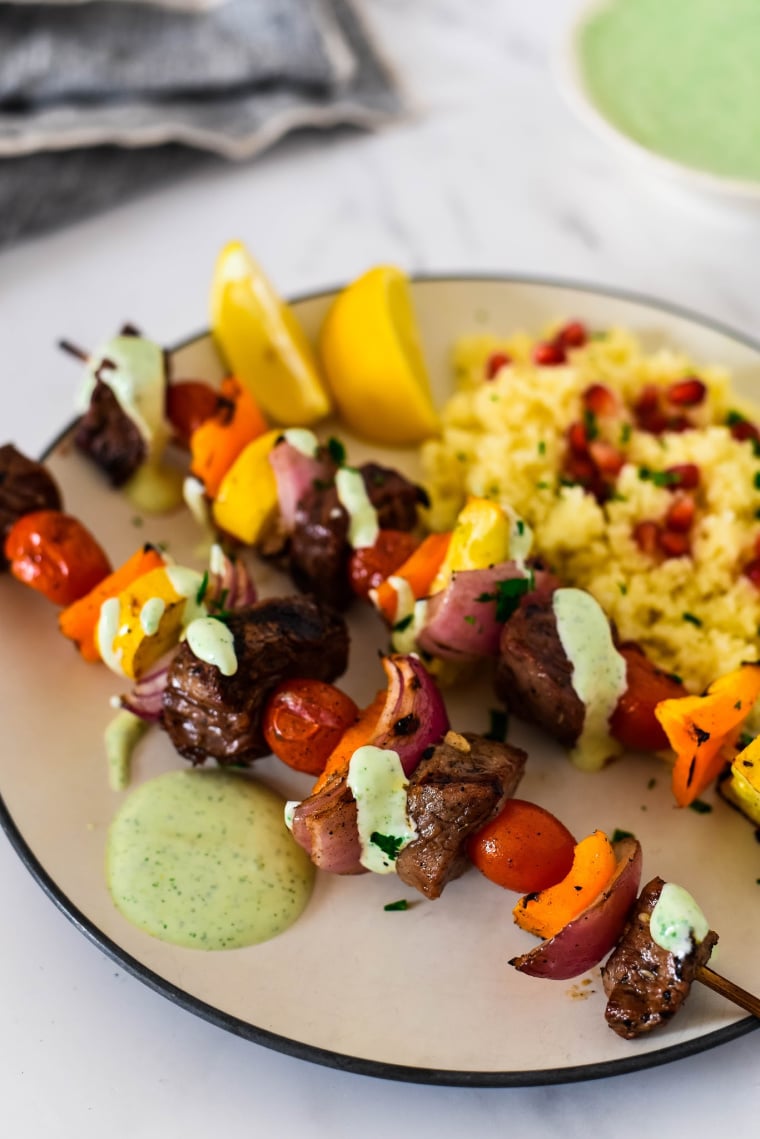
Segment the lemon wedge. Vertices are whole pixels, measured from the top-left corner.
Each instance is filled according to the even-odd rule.
[[[211,293],[211,324],[213,337],[232,372],[248,386],[257,403],[269,418],[283,425],[306,425],[323,418],[330,410],[330,400],[320,376],[314,352],[292,309],[279,297],[260,268],[240,241],[227,243],[218,256],[213,275]]]
[[[400,269],[380,265],[368,271],[339,294],[328,313],[320,336],[320,354],[331,392],[342,420],[349,429],[369,441],[394,445],[415,445],[438,431],[438,419],[430,393],[430,386],[414,314],[408,280]]]

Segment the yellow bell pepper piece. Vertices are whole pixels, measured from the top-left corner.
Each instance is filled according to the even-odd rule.
[[[205,580],[199,572],[179,566],[161,566],[139,577],[116,596],[106,600],[101,607],[96,633],[96,643],[102,659],[114,671],[133,679],[143,676],[158,659],[178,642],[185,627],[193,618],[206,612],[197,599]]]
[[[760,737],[758,737],[736,756],[731,765],[729,778],[720,786],[721,793],[756,825],[760,826]]]
[[[676,755],[672,781],[673,792],[679,806],[689,806],[718,775],[725,761],[724,747],[731,744],[737,732],[750,713],[760,694],[760,663],[745,663],[738,669],[719,678],[710,685],[705,694],[661,701],[655,708],[655,714],[661,724]]]
[[[432,583],[430,592],[435,593],[445,589],[455,571],[480,569],[508,560],[510,553],[511,520],[503,509],[491,500],[470,496],[458,516],[445,557]]]
[[[278,504],[277,485],[268,456],[282,432],[274,430],[261,435],[246,446],[224,476],[213,504],[212,510],[215,523],[225,532],[250,546],[257,541],[275,512]]]

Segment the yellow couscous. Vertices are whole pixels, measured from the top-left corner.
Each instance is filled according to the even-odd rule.
[[[617,329],[593,336],[556,367],[533,363],[535,340],[521,334],[502,341],[483,337],[463,339],[455,349],[457,389],[442,410],[442,436],[423,446],[423,462],[432,499],[430,523],[434,529],[449,529],[467,494],[493,498],[515,509],[535,531],[535,553],[542,555],[565,583],[590,590],[614,622],[622,640],[636,640],[660,666],[680,676],[691,691],[702,691],[715,677],[759,656],[760,587],[752,583],[751,564],[760,551],[760,448],[750,433],[735,428],[756,413],[735,395],[726,370],[699,365],[671,349],[647,354],[632,333]],[[607,475],[602,495],[577,481],[569,459],[573,429],[601,443],[617,458],[619,469]],[[690,377],[699,379],[703,396],[685,409],[670,408],[681,429],[647,430],[638,408],[645,390],[667,410],[672,386]],[[598,416],[589,410],[589,391],[594,385],[614,394],[615,414]],[[698,485],[685,488],[671,471],[686,464],[698,469]],[[488,380],[486,364],[496,352],[510,359]],[[675,502],[686,516],[672,532],[667,530]]]

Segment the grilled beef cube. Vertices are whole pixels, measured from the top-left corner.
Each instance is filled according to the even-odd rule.
[[[619,1035],[627,1039],[632,1039],[655,1028],[671,1019],[686,1000],[698,968],[706,963],[719,936],[712,931],[684,958],[677,957],[653,941],[649,928],[649,920],[665,883],[657,876],[645,886],[633,907],[623,936],[602,970],[604,988],[608,998],[605,1015],[608,1024]]]
[[[147,456],[145,441],[134,421],[125,413],[110,387],[100,379],[96,379],[88,409],[80,419],[75,435],[75,445],[91,458],[106,475],[114,487],[122,486],[135,472]]]
[[[450,733],[422,759],[410,779],[407,794],[407,811],[419,835],[399,853],[396,863],[399,878],[431,899],[439,897],[446,884],[463,873],[469,863],[464,849],[468,838],[499,813],[507,799],[513,795],[522,776],[527,756],[522,750],[477,735]]]
[[[350,516],[340,501],[334,482],[324,484],[319,482],[310,488],[298,504],[290,548],[290,569],[298,588],[339,610],[346,608],[353,596],[349,580],[349,563],[352,550],[348,541]],[[425,492],[396,471],[370,462],[359,468],[370,500],[377,512],[380,529],[412,530],[417,522],[417,505],[428,501]]]
[[[344,672],[347,664],[349,640],[345,622],[337,614],[321,609],[308,598],[265,599],[226,618],[233,635],[238,668],[232,676],[224,676],[218,668],[197,658],[185,642],[181,645],[169,669],[163,700],[162,723],[179,753],[197,765],[212,757],[220,764],[244,764],[270,753],[262,732],[263,711],[274,688],[283,680],[299,677],[333,681]]]
[[[367,494],[378,515],[379,528],[406,531],[412,531],[418,523],[418,505],[429,506],[429,498],[423,488],[411,482],[395,470],[370,462],[362,465],[359,469],[362,475]]]
[[[574,746],[581,734],[585,717],[585,707],[572,686],[573,667],[564,650],[559,637],[551,596],[542,597],[534,593],[524,598],[503,628],[495,679],[495,692],[515,714],[540,726],[567,747]]]
[[[0,570],[7,569],[8,563],[4,553],[5,538],[13,525],[23,515],[40,510],[60,510],[62,506],[61,494],[55,482],[43,465],[24,456],[13,444],[9,443],[0,447]]]

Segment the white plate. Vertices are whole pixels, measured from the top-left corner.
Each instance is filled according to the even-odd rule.
[[[726,177],[680,163],[649,149],[621,130],[607,117],[597,104],[588,89],[581,61],[579,46],[584,27],[598,10],[609,5],[609,0],[586,0],[579,7],[561,41],[555,63],[555,71],[560,89],[571,107],[581,120],[604,141],[637,165],[643,173],[651,173],[665,179],[681,189],[694,192],[705,198],[752,207],[760,206],[760,181]]]
[[[101,948],[146,984],[214,1023],[259,1043],[319,1063],[399,1080],[466,1085],[520,1085],[584,1079],[644,1068],[719,1044],[756,1027],[756,1022],[699,985],[673,1025],[633,1044],[622,1041],[606,1027],[598,969],[585,984],[538,981],[519,975],[506,964],[534,943],[510,919],[515,896],[490,884],[473,870],[451,885],[437,903],[424,901],[393,878],[367,876],[343,879],[320,874],[312,902],[299,922],[278,939],[254,948],[208,954],[162,943],[130,926],[112,906],[103,877],[103,851],[108,824],[123,797],[108,790],[101,738],[119,682],[103,668],[84,664],[56,631],[55,613],[45,600],[5,576],[0,582],[3,747],[0,754],[0,813],[4,827],[25,863],[56,904]],[[637,833],[645,853],[644,874],[679,881],[696,895],[722,939],[714,960],[716,968],[749,990],[760,990],[760,957],[747,948],[758,943],[760,852],[751,825],[717,799],[710,815],[673,809],[667,768],[655,759],[625,758],[601,774],[583,775],[546,739],[515,724],[510,738],[527,746],[531,757],[520,794],[552,808],[577,835],[620,828]],[[759,388],[760,347],[700,319],[638,299],[543,281],[444,279],[415,282],[414,297],[436,391],[442,397],[449,388],[448,354],[453,336],[463,332],[536,329],[549,319],[567,315],[600,329],[616,322],[637,330],[649,347],[665,342],[683,346],[698,359],[729,365],[745,394]],[[134,510],[72,450],[66,435],[50,451],[49,464],[64,488],[67,509],[93,528],[116,563],[144,539],[167,540],[175,557],[190,557],[198,537],[186,514],[134,527]],[[383,682],[375,653],[385,639],[369,608],[353,616],[352,666],[343,684],[361,703]],[[485,729],[492,700],[487,683],[450,694],[450,722],[459,729]],[[203,336],[174,352],[175,376],[218,378],[221,368],[209,340]],[[182,764],[160,731],[147,738],[135,766],[134,783]],[[271,759],[257,763],[255,771],[291,798],[305,794],[305,780]],[[331,297],[325,294],[298,302],[297,310],[310,333],[315,333]],[[264,592],[284,588],[270,571],[255,571]],[[384,904],[405,896],[416,903],[406,912],[384,912]],[[388,461],[414,469],[413,456],[394,451]],[[370,451],[349,443],[349,454],[359,460]]]

